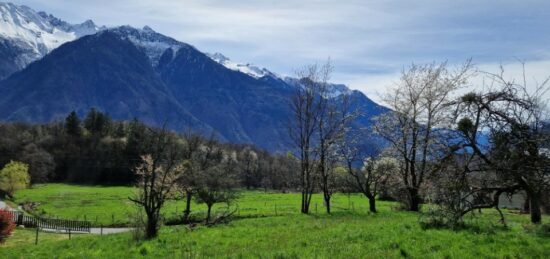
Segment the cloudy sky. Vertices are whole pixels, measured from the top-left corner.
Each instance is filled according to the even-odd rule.
[[[335,66],[333,81],[346,84],[355,89],[359,89],[375,99],[385,88],[397,80],[400,71],[413,62],[418,63],[446,61],[456,65],[471,57],[476,65],[488,70],[497,69],[501,63],[513,74],[518,74],[518,60],[525,61],[529,77],[541,81],[545,75],[550,75],[550,1],[519,0],[515,1],[501,0],[418,0],[414,1],[372,0],[245,0],[241,1],[211,0],[47,0],[14,0],[14,3],[26,5],[36,10],[45,11],[71,23],[79,23],[91,18],[96,24],[109,26],[128,25],[139,27],[147,25],[157,31],[193,45],[204,52],[220,52],[235,61],[254,63],[283,75],[292,75],[296,69],[310,63],[322,62],[330,56]]]

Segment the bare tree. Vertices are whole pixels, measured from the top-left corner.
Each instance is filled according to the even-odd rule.
[[[131,201],[142,207],[145,213],[146,217],[145,237],[149,239],[157,236],[160,225],[161,216],[160,212],[166,200],[171,197],[174,192],[178,177],[187,170],[188,164],[180,160],[178,152],[179,148],[176,141],[173,136],[163,128],[159,130],[152,129],[150,154],[142,156],[142,163],[135,168],[135,172],[139,179],[137,186],[139,191],[136,197],[129,197]]]
[[[459,102],[458,112],[459,116],[458,129],[463,135],[467,148],[471,148],[476,158],[476,163],[470,163],[467,169],[471,171],[477,171],[490,181],[486,184],[475,187],[480,192],[492,192],[496,194],[493,200],[485,204],[478,205],[473,208],[497,207],[500,194],[505,193],[513,193],[519,190],[524,190],[528,194],[531,219],[532,223],[541,223],[541,201],[544,190],[550,186],[549,156],[546,152],[550,138],[549,133],[545,128],[548,120],[546,102],[542,98],[547,90],[550,77],[530,88],[523,71],[523,80],[519,83],[513,80],[505,80],[504,70],[501,66],[500,74],[484,73],[488,78],[489,83],[483,92],[473,92],[462,96]],[[490,145],[486,146],[480,141],[481,132],[489,137]]]
[[[223,150],[219,147],[213,147],[217,150],[211,153],[213,154],[212,158],[217,162],[216,166],[207,168],[207,169],[201,172],[200,181],[197,190],[197,201],[207,205],[207,210],[206,223],[211,224],[211,210],[214,204],[222,202],[226,203],[229,207],[230,203],[236,198],[236,192],[235,188],[237,185],[236,172],[238,164],[236,152],[228,150]]]
[[[247,189],[254,187],[258,184],[258,178],[261,178],[258,174],[259,164],[258,154],[253,150],[249,147],[245,147],[240,153],[239,151],[240,164],[242,169],[244,184]]]
[[[281,190],[285,192],[292,189],[296,189],[299,185],[299,179],[298,175],[299,169],[299,164],[295,157],[291,154],[286,154],[284,155],[276,155],[270,160],[268,173],[265,178],[265,184],[269,184],[270,188]],[[268,188],[268,185],[265,185],[264,188]]]
[[[352,178],[348,184],[361,193],[369,200],[369,210],[374,213],[376,213],[376,199],[380,186],[397,170],[397,162],[393,159],[389,157],[381,157],[377,158],[373,156],[368,156],[366,157],[358,146],[351,144],[341,146],[340,151],[341,159],[345,166],[347,174]],[[362,167],[358,169],[357,163],[363,163]]]
[[[337,163],[340,158],[338,153],[339,147],[346,144],[345,139],[349,125],[355,117],[357,113],[350,110],[351,96],[347,93],[343,93],[337,96],[331,96],[330,85],[326,82],[321,82],[318,88],[319,102],[320,113],[317,122],[317,134],[318,142],[316,150],[318,159],[319,159],[317,169],[320,180],[320,186],[322,191],[327,213],[331,213],[331,199],[333,192],[337,187],[335,183],[335,168]],[[326,74],[327,79],[332,71],[330,60],[321,71]]]
[[[473,165],[479,163],[471,152],[457,152],[454,156],[437,175],[433,175],[430,179],[429,198],[431,203],[435,205],[425,215],[427,220],[420,221],[426,226],[434,226],[439,227],[443,226],[453,228],[461,227],[463,223],[463,217],[469,213],[481,212],[481,208],[495,208],[499,213],[501,217],[501,222],[505,225],[504,215],[500,210],[498,206],[500,195],[506,192],[515,192],[515,186],[510,189],[503,188],[499,189],[490,188],[496,179],[492,171],[478,171],[479,167]]]
[[[346,93],[339,96],[333,96],[329,82],[333,68],[329,60],[323,65],[311,65],[297,73],[300,79],[292,104],[294,118],[290,128],[290,135],[299,151],[302,197],[302,213],[308,213],[311,199],[317,176],[319,180],[319,185],[323,193],[324,203],[329,214],[331,209],[330,202],[335,187],[334,182],[334,167],[338,159],[337,144],[343,140],[345,128],[351,119],[349,108],[349,97]]]
[[[292,117],[289,126],[289,133],[291,139],[298,150],[297,156],[300,161],[300,177],[301,201],[301,212],[305,214],[309,213],[309,209],[313,192],[315,187],[315,181],[314,177],[316,156],[315,149],[315,135],[321,110],[318,86],[323,85],[318,82],[327,82],[330,72],[328,67],[322,68],[317,65],[311,65],[296,73],[299,79],[294,95],[291,101]]]
[[[200,161],[204,156],[200,153],[204,151],[202,147],[206,141],[203,137],[190,131],[189,131],[182,135],[185,142],[182,149],[182,158],[189,162],[189,168],[179,177],[177,186],[179,191],[185,198],[185,208],[183,214],[183,222],[189,222],[189,218],[191,213],[191,208],[192,198],[198,184],[198,178],[202,169],[203,171],[205,166],[210,163],[204,163]],[[205,149],[210,150],[212,149]]]
[[[413,65],[407,70],[402,72],[400,82],[384,96],[384,102],[392,111],[377,117],[374,126],[375,131],[387,141],[395,157],[400,163],[400,177],[406,196],[403,201],[409,211],[419,211],[421,202],[420,191],[427,175],[437,172],[441,167],[444,160],[449,158],[446,145],[445,132],[452,124],[452,116],[449,116],[449,104],[452,93],[466,84],[471,70],[470,62],[468,61],[456,70],[449,69],[446,63],[423,65]]]
[[[202,136],[194,133],[188,132],[183,136],[185,144],[183,148],[182,147],[183,153],[182,157],[189,162],[189,167],[183,175],[181,175],[178,181],[178,188],[181,194],[185,195],[185,208],[183,214],[183,221],[188,223],[191,212],[191,205],[193,196],[197,195],[199,190],[205,186],[205,178],[210,175],[210,171],[216,169],[220,164],[223,153],[223,151],[216,140],[213,134],[207,139]]]

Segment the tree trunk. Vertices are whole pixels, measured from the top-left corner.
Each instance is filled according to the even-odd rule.
[[[302,202],[301,213],[306,214],[310,213],[309,212],[308,195],[308,193],[306,192],[302,192]]]
[[[208,206],[207,212],[206,223],[209,223],[210,222],[211,214],[211,209],[213,204],[207,204],[207,208]]]
[[[156,237],[158,233],[158,220],[156,216],[152,215],[147,218],[147,223],[145,231],[146,231],[145,235],[146,239],[151,239]]]
[[[540,224],[541,222],[541,211],[540,207],[541,203],[540,200],[541,200],[539,195],[535,194],[531,195],[529,195],[530,197],[530,206],[529,206],[531,218],[531,222],[535,224]]]
[[[529,213],[530,211],[530,202],[529,197],[527,194],[523,205],[523,207],[522,212],[525,213]]]
[[[326,193],[324,194],[324,198],[327,214],[330,214],[331,212],[331,206],[330,202],[331,198],[330,194]]]
[[[421,201],[420,197],[416,188],[410,188],[408,189],[410,197],[409,211],[413,211],[416,212],[420,211],[420,205]]]
[[[184,211],[183,220],[184,223],[188,223],[189,222],[189,218],[191,210],[191,204],[192,196],[192,192],[188,191],[186,191],[186,207]]]
[[[377,212],[376,209],[376,201],[374,196],[370,196],[368,197],[369,203],[369,208],[370,212],[376,213]]]

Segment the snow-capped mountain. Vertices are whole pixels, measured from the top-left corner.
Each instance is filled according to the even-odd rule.
[[[337,84],[329,83],[327,86],[327,93],[328,97],[332,98],[337,97],[343,94],[349,95],[353,93],[353,91],[343,84]],[[283,80],[289,85],[296,87],[300,87],[302,86],[300,80],[301,79],[290,77],[285,77]]]
[[[204,53],[213,60],[222,65],[232,70],[241,72],[258,79],[265,77],[270,77],[276,79],[282,80],[288,85],[295,87],[300,86],[300,80],[296,78],[290,77],[283,77],[265,68],[261,68],[252,64],[248,63],[242,63],[234,62],[224,55],[220,53],[216,53],[212,54],[208,53]],[[328,84],[328,97],[336,97],[343,94],[351,94],[352,90],[343,84]]]
[[[266,76],[270,76],[276,78],[280,78],[279,76],[265,68],[261,68],[252,64],[248,63],[241,63],[235,62],[231,60],[222,54],[218,53],[211,54],[209,53],[204,53],[213,60],[226,67],[232,70],[241,72],[246,74],[255,78],[261,78]]]
[[[122,38],[130,41],[140,48],[146,53],[154,67],[158,66],[160,60],[163,56],[170,54],[172,59],[178,51],[183,47],[192,48],[192,46],[161,34],[146,26],[141,29],[139,29],[129,26],[121,26],[109,29],[106,31],[112,32],[118,35]],[[172,51],[166,52],[169,48]]]
[[[10,3],[6,3],[0,2],[0,57],[2,60],[0,66],[0,79],[6,77],[10,74],[23,68],[32,62],[41,58],[64,43],[75,40],[83,36],[93,34],[105,28],[97,26],[90,20],[80,24],[70,24],[44,12],[37,12],[26,6],[20,6]]]
[[[156,32],[147,26],[141,29],[125,26],[111,28],[99,27],[90,21],[74,25],[42,12],[35,12],[28,7],[0,3],[0,121],[46,122],[60,119],[72,110],[82,115],[93,107],[108,113],[114,118],[123,120],[137,118],[151,125],[161,125],[169,121],[171,128],[176,130],[189,129],[216,134],[220,139],[237,143],[253,143],[268,150],[285,152],[292,149],[287,138],[287,121],[292,112],[288,104],[296,88],[301,86],[299,79],[280,76],[266,69],[249,64],[233,62],[220,53],[210,54],[204,53],[192,46]],[[336,97],[343,93],[354,95],[353,106],[362,112],[353,127],[364,128],[371,124],[370,118],[388,110],[373,102],[360,92],[348,89],[345,85],[330,84],[330,97]]]

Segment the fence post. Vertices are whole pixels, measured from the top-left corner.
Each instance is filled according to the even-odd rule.
[[[100,230],[100,235],[103,235],[103,225],[101,225]]]
[[[277,216],[278,215],[277,210],[277,205],[276,204],[274,205],[275,211],[275,215]]]
[[[112,214],[112,224],[114,224],[115,218],[114,214]]]
[[[16,224],[20,225],[23,225],[23,213],[18,213],[17,219],[18,223]]]
[[[351,203],[352,207],[352,211],[354,212],[355,210],[354,203],[353,202]]]
[[[318,212],[317,207],[317,203],[315,203],[315,213],[317,213]]]
[[[35,245],[39,244],[38,243],[39,228],[37,226],[36,230]]]
[[[71,231],[70,227],[68,231],[69,235],[69,240],[71,240]]]

